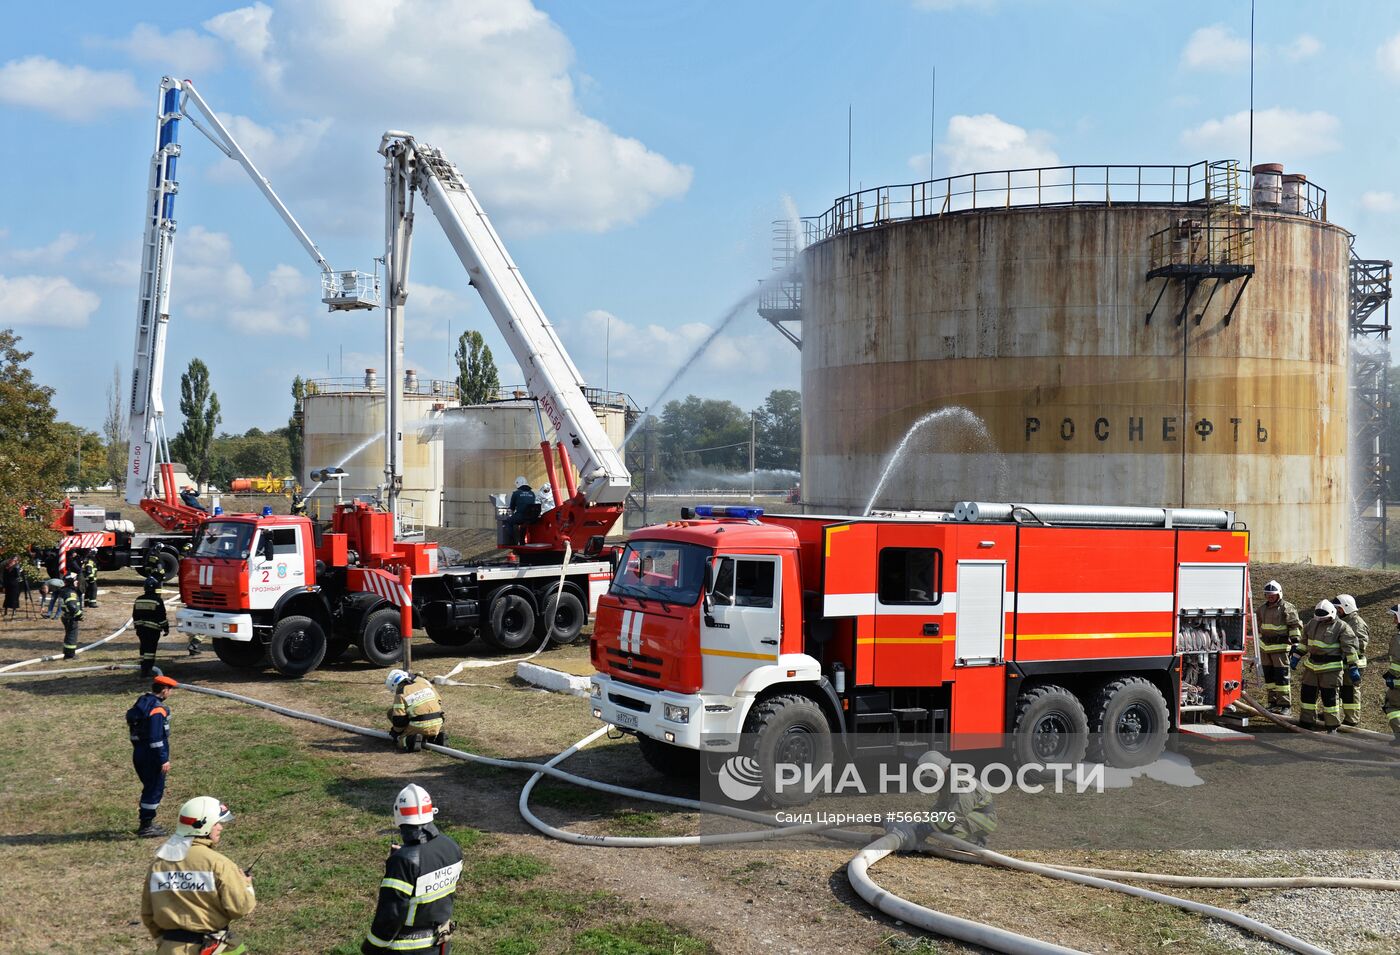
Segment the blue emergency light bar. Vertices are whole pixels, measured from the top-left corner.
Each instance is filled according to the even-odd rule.
[[[703,518],[736,518],[754,520],[764,515],[764,508],[755,506],[715,505],[697,505],[694,509],[695,516]]]

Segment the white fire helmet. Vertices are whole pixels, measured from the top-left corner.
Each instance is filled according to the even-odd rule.
[[[1342,615],[1349,615],[1355,613],[1357,609],[1355,598],[1351,595],[1347,594],[1340,594],[1335,598],[1335,602],[1341,609]]]
[[[412,677],[404,670],[395,668],[391,670],[386,676],[385,681],[386,688],[392,691],[396,690],[399,684],[410,681]]]
[[[435,810],[429,793],[417,784],[409,784],[401,790],[395,800],[394,809],[395,824],[400,825],[425,825],[435,820]]]
[[[1276,580],[1270,580],[1264,587],[1264,593],[1267,595],[1273,595],[1282,596],[1282,587]]]
[[[234,817],[232,812],[216,798],[208,796],[199,796],[186,801],[180,808],[175,835],[180,836],[208,836],[216,824],[230,822]]]
[[[515,479],[514,486],[517,488],[528,486],[528,480],[523,476],[519,476]]]
[[[1316,605],[1314,613],[1316,618],[1336,619],[1336,607],[1329,601],[1324,599]]]
[[[1396,622],[1397,626],[1400,626],[1400,604],[1398,604],[1388,608],[1388,612],[1392,615]]]

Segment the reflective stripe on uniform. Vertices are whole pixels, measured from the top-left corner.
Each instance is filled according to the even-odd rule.
[[[413,891],[413,886],[409,883],[396,879],[385,877],[380,884],[381,888],[390,888],[407,895],[411,896]]]
[[[379,947],[394,950],[415,950],[431,948],[434,944],[435,931],[429,931],[426,935],[392,940],[379,939],[372,931],[367,934],[367,938],[370,943]]]

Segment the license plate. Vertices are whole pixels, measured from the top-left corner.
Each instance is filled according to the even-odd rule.
[[[636,715],[627,712],[619,711],[614,715],[613,722],[618,725],[634,728],[638,727],[638,719]]]

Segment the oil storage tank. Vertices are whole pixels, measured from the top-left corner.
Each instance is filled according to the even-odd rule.
[[[491,494],[510,494],[517,476],[524,476],[537,491],[547,480],[541,446],[541,423],[536,404],[523,387],[502,389],[494,401],[455,408],[446,413],[443,430],[444,454],[443,526],[458,528],[492,529],[496,526]],[[585,387],[584,394],[615,447],[622,448],[628,415],[633,411],[627,395]]]
[[[349,475],[341,481],[345,498],[375,495],[384,481],[385,458],[383,444],[386,400],[384,386],[375,369],[367,369],[363,377],[308,379],[302,404],[305,468],[309,471],[335,465],[344,468]],[[412,370],[405,372],[404,393],[403,488],[399,499],[400,511],[406,521],[431,526],[442,524],[444,413],[458,406],[456,382],[421,379]],[[327,483],[310,501],[313,508],[320,502],[322,517],[335,494],[335,484]],[[305,473],[298,478],[307,488],[313,484]]]
[[[907,450],[888,472],[875,507],[947,508],[959,499],[1233,508],[1249,526],[1256,559],[1344,563],[1350,525],[1348,491],[1348,232],[1327,220],[1325,192],[1299,175],[1276,190],[1277,166],[1248,205],[1244,172],[1231,162],[1187,166],[1073,167],[982,174],[854,193],[806,224],[808,243],[802,254],[803,493],[812,508],[859,513],[866,508],[896,446],[907,437]]]

